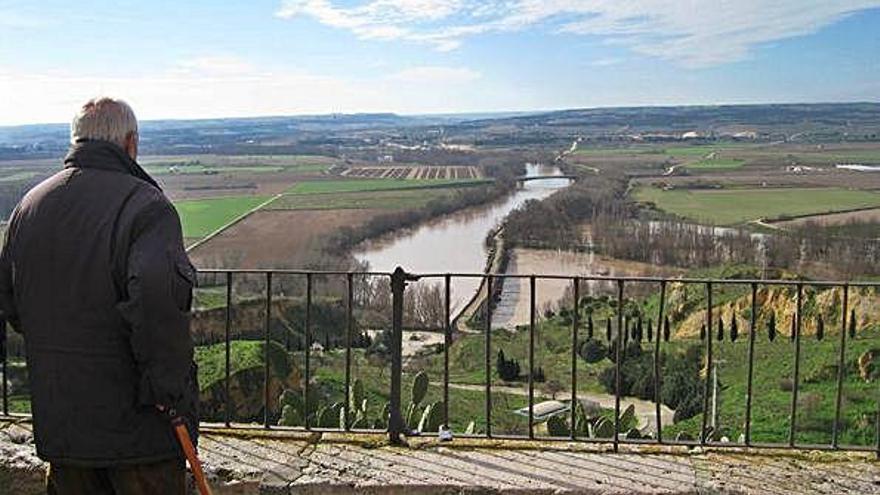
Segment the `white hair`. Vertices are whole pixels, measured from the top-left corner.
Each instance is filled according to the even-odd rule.
[[[84,139],[109,141],[124,148],[127,137],[138,132],[138,125],[136,117],[131,107],[122,100],[106,97],[92,98],[83,105],[73,119],[71,126],[71,143],[74,144],[78,141]]]

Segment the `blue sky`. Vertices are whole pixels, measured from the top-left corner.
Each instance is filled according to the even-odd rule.
[[[407,114],[558,109],[601,106],[834,101],[880,101],[880,0],[265,0],[243,1],[0,1],[0,125],[67,121],[78,105],[93,95],[108,94],[129,100],[141,118],[187,118],[387,111]]]

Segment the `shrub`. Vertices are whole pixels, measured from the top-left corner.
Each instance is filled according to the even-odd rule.
[[[599,341],[595,340],[587,340],[582,345],[580,349],[580,357],[588,363],[596,363],[604,359],[608,356],[608,350],[606,346]]]
[[[520,366],[517,360],[513,359],[507,359],[504,354],[503,350],[499,349],[496,364],[496,370],[500,378],[505,381],[514,381],[518,379],[520,374]]]

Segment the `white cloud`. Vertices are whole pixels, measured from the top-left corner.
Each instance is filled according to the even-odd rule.
[[[332,27],[349,30],[361,39],[399,40],[428,44],[439,50],[454,50],[468,37],[486,33],[514,31],[537,27],[548,28],[555,32],[596,36],[643,54],[677,61],[685,66],[709,66],[744,59],[756,45],[812,33],[856,11],[880,6],[880,0],[629,0],[366,0],[355,6],[344,7],[331,0],[284,0],[275,15],[282,18],[306,16]]]
[[[393,81],[418,84],[438,84],[442,85],[453,84],[463,84],[475,81],[481,77],[480,73],[468,68],[433,66],[424,66],[405,69],[389,76],[388,78]]]
[[[434,66],[416,67],[370,78],[334,77],[301,71],[255,66],[237,58],[217,55],[179,62],[164,72],[134,74],[122,76],[106,73],[84,73],[61,70],[36,73],[0,66],[0,126],[42,122],[67,122],[82,103],[92,97],[106,95],[122,98],[129,102],[142,119],[244,117],[251,116],[369,112],[440,113],[473,109],[503,109],[519,101],[513,95],[495,91],[490,94],[469,84],[481,77],[478,72],[465,68]]]

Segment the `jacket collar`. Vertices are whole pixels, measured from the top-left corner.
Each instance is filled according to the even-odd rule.
[[[98,140],[80,139],[72,146],[64,160],[65,168],[88,168],[115,171],[129,174],[142,180],[161,190],[157,182],[135,161],[117,145],[107,141]]]

